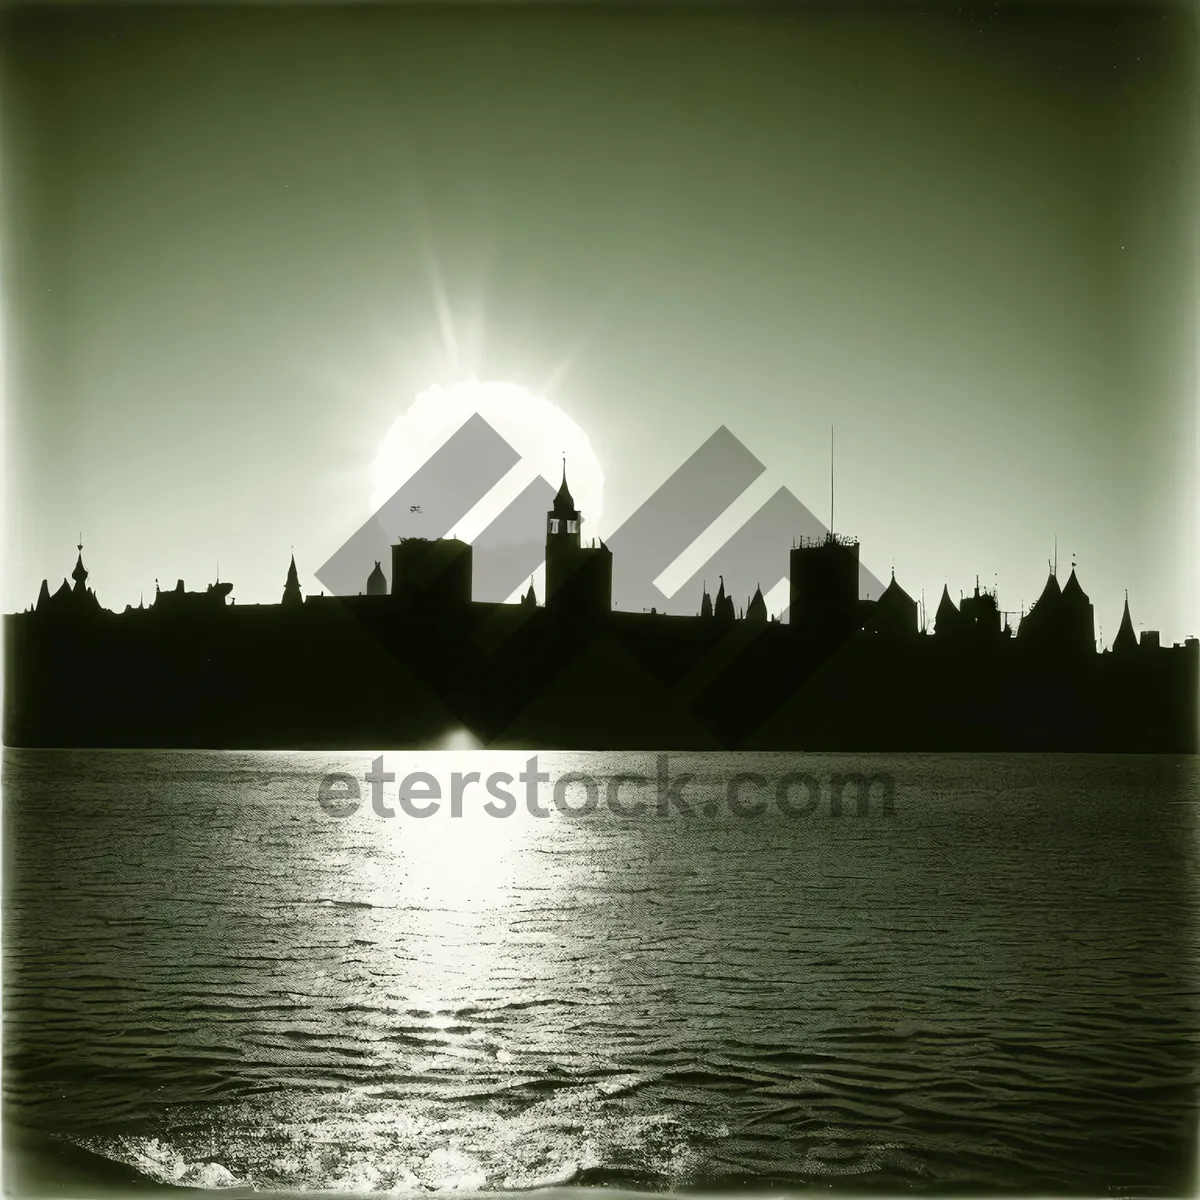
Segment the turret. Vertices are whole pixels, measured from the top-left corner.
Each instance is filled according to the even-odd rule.
[[[366,594],[370,596],[382,596],[387,594],[388,588],[386,577],[382,570],[380,561],[376,560],[373,569],[366,582]]]
[[[596,545],[585,547],[581,544],[582,515],[576,507],[568,485],[564,460],[562,482],[547,517],[545,549],[545,607],[561,612],[569,611],[578,617],[600,618],[611,611],[612,579],[612,554],[602,540]]]
[[[935,636],[943,637],[948,635],[953,636],[961,633],[964,625],[961,613],[954,604],[948,592],[948,585],[944,585],[943,594],[937,608],[935,616],[934,629]]]
[[[1071,573],[1062,593],[1061,608],[1061,638],[1067,646],[1081,653],[1095,650],[1095,631],[1094,608],[1081,586],[1076,575],[1074,562]]]
[[[303,602],[297,571],[293,554],[291,558],[285,584],[282,601],[283,606],[289,608],[302,606]],[[179,588],[182,590],[182,580]]]
[[[745,619],[758,622],[766,623],[768,618],[767,609],[760,584],[756,584],[756,590],[747,607]]]
[[[1118,632],[1112,646],[1112,652],[1120,654],[1124,654],[1136,651],[1138,644],[1130,614],[1127,591],[1126,591],[1123,614]]]
[[[99,604],[94,592],[85,585],[89,574],[82,561],[82,545],[81,540],[77,546],[77,561],[71,576],[74,581],[74,585],[71,590],[72,610],[76,612],[99,610]]]
[[[714,615],[717,621],[723,624],[732,624],[736,618],[734,606],[732,598],[726,595],[723,581],[723,577],[719,577],[720,584],[714,607]]]
[[[893,569],[890,581],[874,606],[869,618],[868,628],[874,633],[899,638],[918,635],[917,604],[896,581]]]

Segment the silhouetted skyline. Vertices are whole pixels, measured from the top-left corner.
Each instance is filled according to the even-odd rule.
[[[854,531],[878,574],[895,558],[910,594],[932,598],[998,577],[1007,609],[1037,598],[1056,534],[1062,563],[1077,555],[1110,643],[1127,585],[1168,642],[1196,632],[1192,386],[1195,155],[1190,130],[1196,44],[1185,8],[1153,4],[1126,8],[910,9],[899,12],[387,9],[193,10],[74,8],[4,13],[2,66],[9,389],[8,612],[25,606],[82,526],[99,594],[119,609],[157,576],[212,579],[218,561],[243,602],[277,598],[279,562],[294,546],[305,592],[318,587],[310,574],[371,512],[372,465],[387,429],[420,390],[474,373],[545,389],[591,439],[604,475],[604,537],[718,424],[728,424],[768,467],[748,505],[784,485],[815,512],[824,512],[828,424],[839,425],[839,525]]]
[[[72,577],[53,592],[44,580],[33,609],[5,618],[5,739],[10,745],[211,747],[418,746],[464,732],[482,745],[594,749],[671,748],[966,751],[1196,752],[1200,639],[1167,648],[1154,633],[1135,638],[1127,601],[1114,647],[1098,654],[1094,609],[1073,568],[1064,586],[1052,568],[1038,600],[1016,628],[993,592],[979,586],[957,606],[944,587],[932,625],[894,576],[877,599],[860,595],[860,543],[829,528],[823,538],[791,540],[787,624],[769,614],[761,588],[738,607],[720,575],[715,598],[704,587],[696,615],[620,611],[613,603],[614,554],[601,538],[586,542],[564,463],[562,480],[542,523],[546,600],[540,608],[533,583],[517,604],[474,598],[473,545],[459,538],[404,537],[390,545],[390,578],[377,557],[357,594],[303,595],[293,555],[276,605],[235,605],[228,580],[189,592],[183,581],[116,615],[100,606],[79,546]],[[345,686],[351,662],[357,684]]]

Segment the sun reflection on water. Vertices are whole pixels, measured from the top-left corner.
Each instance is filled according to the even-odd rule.
[[[403,982],[403,993],[393,1002],[429,1030],[449,1031],[460,1027],[463,1008],[487,1004],[500,989],[492,981],[512,963],[511,922],[525,904],[536,866],[529,851],[542,833],[543,822],[529,816],[522,803],[507,819],[491,815],[483,805],[497,802],[471,774],[484,778],[498,771],[516,777],[524,767],[525,755],[488,753],[486,757],[471,751],[447,750],[385,756],[385,768],[396,780],[382,784],[383,805],[397,813],[394,818],[380,818],[365,804],[353,838],[368,841],[371,851],[351,858],[341,882],[343,896],[364,897],[377,909],[373,923],[379,942],[373,949],[380,975]],[[415,818],[401,810],[398,791],[406,775],[419,771],[433,777],[440,793],[439,807],[427,817]],[[460,804],[451,803],[456,779],[463,780]],[[509,787],[517,797],[520,784]]]

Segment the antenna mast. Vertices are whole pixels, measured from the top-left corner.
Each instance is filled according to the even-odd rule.
[[[834,536],[834,427],[831,423],[830,444],[831,444],[830,463],[830,521],[829,530],[831,538]]]

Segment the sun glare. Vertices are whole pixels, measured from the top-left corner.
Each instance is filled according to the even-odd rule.
[[[422,392],[387,431],[373,464],[371,508],[377,511],[473,413],[478,413],[520,454],[520,462],[452,532],[469,541],[492,520],[538,474],[558,489],[565,455],[570,486],[577,505],[584,517],[584,536],[600,536],[603,511],[603,474],[587,434],[553,402],[515,383],[470,378],[448,387],[435,385]]]

